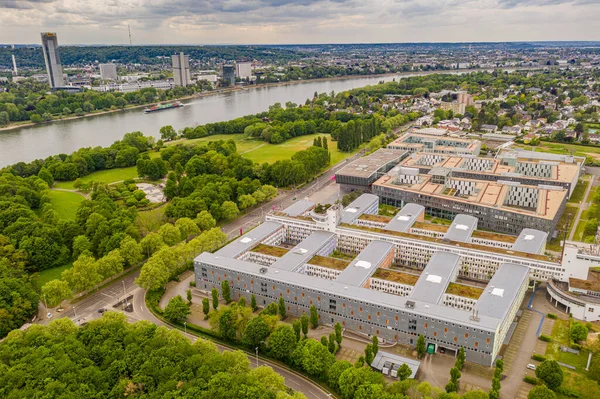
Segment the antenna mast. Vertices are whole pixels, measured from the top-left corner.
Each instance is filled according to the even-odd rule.
[[[129,44],[132,45],[132,41],[131,34],[130,25],[128,24],[129,40]]]

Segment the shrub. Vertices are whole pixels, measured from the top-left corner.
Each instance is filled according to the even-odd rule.
[[[538,354],[534,354],[531,358],[534,360],[542,362],[547,359],[545,358],[547,357]]]
[[[529,376],[525,376],[523,379],[524,382],[534,385],[537,385],[537,378]]]
[[[557,315],[550,313],[548,313],[547,316],[548,318],[553,319],[557,319]]]
[[[545,342],[552,342],[552,338],[546,335],[543,334],[539,336],[538,339]]]

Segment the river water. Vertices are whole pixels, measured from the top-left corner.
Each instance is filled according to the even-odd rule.
[[[227,120],[267,110],[270,105],[279,102],[283,105],[288,101],[302,104],[316,92],[320,93],[333,91],[338,92],[368,85],[376,84],[380,81],[389,81],[414,75],[406,75],[363,77],[337,80],[307,82],[252,89],[185,100],[185,107],[147,114],[140,108],[77,119],[68,120],[5,131],[0,131],[0,167],[23,161],[27,162],[52,155],[63,153],[70,153],[82,147],[99,146],[107,146],[120,139],[126,132],[139,131],[158,138],[160,126],[171,125],[177,130],[189,126]]]

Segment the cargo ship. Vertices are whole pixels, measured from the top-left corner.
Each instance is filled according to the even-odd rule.
[[[143,112],[148,113],[160,111],[168,109],[175,108],[183,107],[185,105],[180,102],[176,102],[168,103],[153,105],[149,107],[147,107]]]

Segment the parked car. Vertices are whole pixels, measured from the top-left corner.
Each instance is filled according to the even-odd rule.
[[[535,370],[534,371],[536,370],[536,366],[532,364],[528,364],[526,367],[531,370]]]
[[[102,313],[106,312],[106,309],[105,308],[100,308],[98,311],[98,313],[104,314]]]

